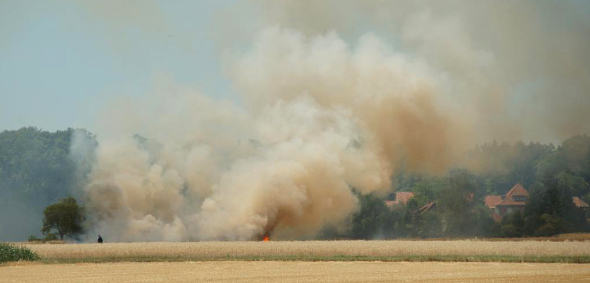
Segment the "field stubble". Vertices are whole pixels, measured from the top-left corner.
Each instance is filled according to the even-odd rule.
[[[590,270],[587,265],[574,264],[512,263],[403,262],[253,262],[235,261],[213,262],[187,262],[117,263],[43,264],[35,263],[27,264],[17,263],[0,268],[0,282],[45,282],[49,283],[86,282],[214,282],[218,283],[229,282],[299,282],[456,282],[588,282],[590,278]]]

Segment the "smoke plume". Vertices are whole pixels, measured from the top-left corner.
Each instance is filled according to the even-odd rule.
[[[463,124],[450,106],[443,103],[444,85],[428,67],[393,51],[374,35],[363,36],[354,46],[347,44],[335,33],[308,37],[296,31],[275,27],[262,31],[251,50],[237,55],[230,75],[241,97],[240,103],[210,98],[193,89],[164,84],[146,99],[115,102],[104,120],[111,133],[100,140],[95,162],[86,191],[90,222],[101,231],[111,231],[113,240],[165,240],[170,241],[219,239],[236,240],[254,239],[269,231],[288,231],[291,237],[312,235],[326,223],[337,224],[358,208],[352,188],[365,193],[391,190],[390,177],[402,158],[413,168],[434,171],[441,170],[451,162],[456,148],[464,142]]]
[[[253,240],[269,232],[285,238],[312,236],[325,224],[338,225],[359,207],[353,191],[384,193],[392,189],[391,176],[402,161],[410,170],[440,172],[452,165],[466,148],[478,141],[545,137],[558,138],[588,129],[588,125],[580,122],[585,115],[568,103],[589,102],[580,93],[589,91],[588,56],[580,52],[590,45],[587,37],[576,37],[588,30],[588,22],[581,23],[573,32],[562,34],[563,62],[543,57],[556,44],[550,36],[571,27],[571,23],[542,21],[539,15],[548,10],[548,3],[526,2],[477,5],[458,1],[442,7],[417,1],[404,5],[388,1],[337,2],[299,1],[262,2],[244,4],[262,7],[265,15],[255,25],[254,39],[247,49],[233,48],[231,40],[217,36],[219,42],[231,47],[222,51],[227,75],[237,93],[237,99],[215,99],[193,87],[164,80],[145,97],[127,97],[113,102],[100,120],[99,145],[85,191],[89,225],[115,241]],[[565,114],[551,121],[539,114],[548,108]],[[230,22],[218,29],[239,29]],[[556,100],[558,93],[577,99]],[[514,42],[526,34],[521,47]],[[507,9],[523,13],[518,15],[507,13]],[[541,130],[527,125],[546,125]],[[503,23],[494,25],[501,14]],[[549,36],[539,30],[550,30]]]

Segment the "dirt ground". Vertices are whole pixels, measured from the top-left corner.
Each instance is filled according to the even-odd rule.
[[[397,282],[401,281],[424,282],[553,282],[590,282],[590,265],[582,264],[478,263],[411,262],[258,262],[233,261],[229,262],[192,262],[116,263],[47,264],[37,263],[16,263],[0,266],[0,283],[13,282],[158,282]]]

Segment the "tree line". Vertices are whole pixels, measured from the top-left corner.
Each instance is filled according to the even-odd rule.
[[[442,176],[406,172],[402,167],[393,178],[399,190],[412,192],[414,196],[404,205],[387,207],[384,201],[395,196],[359,195],[360,210],[351,216],[345,228],[326,227],[321,234],[321,238],[347,238],[364,239],[410,237],[496,237],[551,236],[562,233],[590,231],[588,220],[590,216],[588,209],[576,207],[572,201],[573,197],[577,197],[590,204],[590,137],[585,135],[576,135],[566,140],[558,146],[535,143],[504,143],[492,142],[476,147],[468,156],[464,162]],[[517,183],[522,184],[530,194],[523,212],[517,210],[503,217],[500,222],[493,221],[492,212],[483,202],[486,195],[505,195]],[[427,209],[426,204],[434,204]]]
[[[479,145],[468,154],[466,159],[443,175],[410,172],[402,166],[392,178],[396,191],[410,191],[415,195],[404,205],[388,207],[384,201],[393,199],[395,195],[357,194],[361,208],[350,217],[345,224],[337,227],[328,226],[319,233],[319,238],[351,238],[358,239],[415,237],[546,236],[569,232],[588,231],[587,212],[574,206],[571,200],[575,195],[590,204],[590,137],[585,135],[575,135],[557,146],[539,143],[505,143],[493,142]],[[71,153],[75,135],[79,135],[91,144],[90,153],[98,144],[94,135],[83,129],[68,129],[64,131],[48,132],[32,127],[0,132],[0,227],[0,241],[21,240],[32,234],[37,236],[41,227],[45,235],[52,234],[57,237],[73,237],[81,232],[81,227],[76,227],[69,233],[43,222],[49,216],[47,209],[53,204],[73,206],[77,193],[84,184],[83,175],[90,169],[76,162]],[[516,212],[506,216],[498,223],[492,219],[490,209],[484,205],[483,200],[486,195],[503,195],[518,182],[528,190],[530,196],[523,212]],[[83,208],[79,208],[71,218],[79,222],[83,217]],[[434,206],[427,210],[420,210],[434,201]]]

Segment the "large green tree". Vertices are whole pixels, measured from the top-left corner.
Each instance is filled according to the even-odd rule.
[[[559,179],[564,176],[559,174],[555,176],[546,176],[543,180],[538,182],[530,191],[530,197],[525,208],[524,219],[524,234],[530,236],[549,236],[561,233],[588,231],[588,225],[584,211],[574,205],[572,201],[573,194],[570,184]]]
[[[473,215],[472,210],[474,206],[475,190],[475,186],[473,180],[474,176],[465,170],[454,170],[449,173],[446,185],[439,195],[439,206],[444,215],[443,220],[445,224],[444,233],[449,236],[460,236],[467,235],[473,223]]]
[[[73,197],[65,197],[57,203],[49,206],[45,208],[44,213],[43,226],[41,230],[44,235],[46,235],[55,231],[63,241],[64,237],[74,238],[83,231],[81,224],[83,217],[82,209]]]

